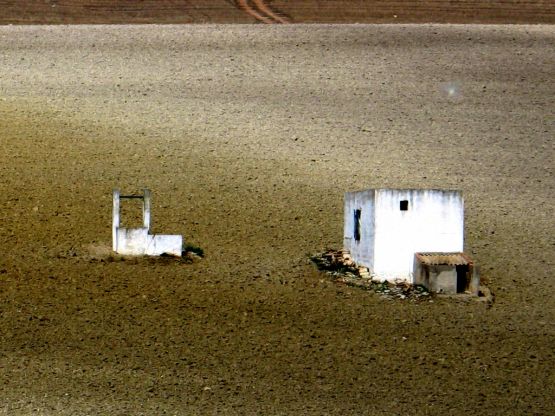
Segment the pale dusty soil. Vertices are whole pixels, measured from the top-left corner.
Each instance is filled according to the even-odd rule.
[[[554,184],[555,32],[553,26],[158,26],[0,27],[0,415],[196,414],[547,415],[555,413]],[[497,298],[494,306],[443,300],[422,303],[392,302],[371,293],[335,284],[316,272],[306,257],[327,247],[342,246],[342,192],[372,187],[430,187],[463,189],[466,203],[466,250],[479,264]],[[193,264],[144,261],[110,261],[111,188],[118,186],[129,193],[147,185],[154,193],[153,223],[156,232],[178,233],[205,250],[206,258]]]

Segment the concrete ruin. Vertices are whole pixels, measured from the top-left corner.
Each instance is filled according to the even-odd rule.
[[[422,285],[432,292],[447,294],[468,293],[478,295],[480,279],[477,268],[469,257],[462,252],[444,253],[415,253],[414,260],[414,284]]]
[[[356,263],[367,267],[375,280],[403,280],[414,284],[413,274],[415,253],[435,252],[462,252],[464,241],[464,204],[461,191],[451,190],[384,189],[370,189],[362,191],[346,193],[344,203],[344,248],[348,250]]]
[[[119,189],[113,189],[113,214],[112,229],[113,251],[119,254],[126,255],[141,255],[158,256],[164,254],[176,256],[181,256],[183,247],[183,237],[180,235],[174,235],[150,234],[151,222],[151,194],[149,189],[143,189],[143,195],[121,195]],[[120,203],[121,199],[141,199],[143,203],[143,226],[135,228],[126,228],[120,227]]]

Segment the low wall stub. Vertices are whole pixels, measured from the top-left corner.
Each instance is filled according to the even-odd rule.
[[[145,255],[158,256],[164,254],[182,256],[183,238],[181,235],[162,235],[164,234],[152,235],[148,234],[148,228],[117,228],[117,248],[116,252],[123,255]]]

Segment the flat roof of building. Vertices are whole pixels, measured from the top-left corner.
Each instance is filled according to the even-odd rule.
[[[416,256],[422,264],[433,265],[465,265],[472,264],[472,260],[468,256],[462,252],[423,252],[419,253],[416,253]]]

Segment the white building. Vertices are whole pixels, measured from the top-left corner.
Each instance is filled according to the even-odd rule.
[[[464,241],[464,207],[462,193],[458,191],[439,190],[393,189],[370,189],[362,191],[345,193],[344,206],[344,248],[349,250],[354,261],[369,268],[374,277],[380,280],[404,279],[412,283],[415,252],[462,252]]]

